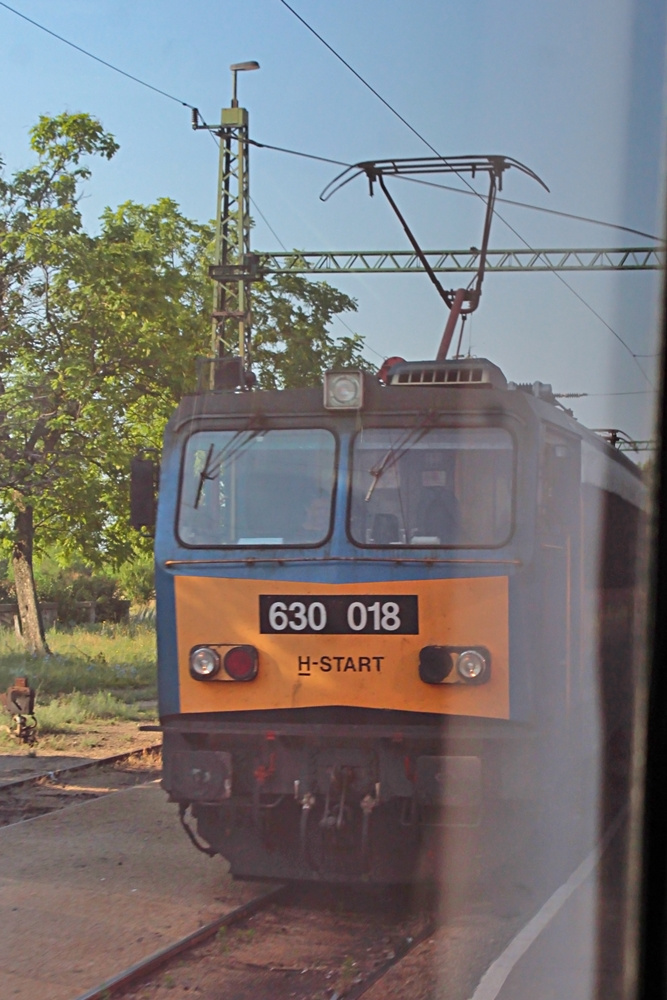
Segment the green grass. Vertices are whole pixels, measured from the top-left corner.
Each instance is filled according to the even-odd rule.
[[[106,720],[147,721],[154,718],[155,711],[130,704],[107,691],[88,694],[76,692],[58,697],[38,706],[39,731],[40,735],[70,733],[72,728],[95,720]]]
[[[156,701],[156,680],[155,632],[151,622],[126,624],[105,624],[80,626],[69,630],[51,629],[46,638],[52,654],[44,658],[28,655],[12,631],[6,629],[0,630],[0,691],[5,691],[16,677],[27,677],[36,694],[36,710],[40,736],[64,736],[96,720],[149,722],[155,718],[155,708],[141,703]],[[10,718],[0,710],[0,726]]]
[[[8,629],[0,629],[0,691],[5,691],[16,677],[26,677],[36,692],[35,713],[37,717],[39,738],[47,737],[49,746],[62,749],[57,742],[70,739],[76,734],[83,739],[91,723],[152,722],[156,718],[157,676],[155,657],[155,628],[149,621],[128,624],[81,625],[71,629],[51,629],[46,637],[52,654],[45,657],[27,655],[16,635]],[[0,709],[0,746],[4,749],[15,744],[2,727],[10,722],[9,715]]]
[[[149,624],[104,624],[80,626],[70,630],[51,629],[46,638],[52,654],[46,657],[31,656],[24,651],[20,642],[10,630],[0,629],[0,690],[6,690],[15,677],[27,676],[41,703],[54,697],[75,693],[89,694],[114,692],[124,701],[156,698],[156,664],[154,628]]]

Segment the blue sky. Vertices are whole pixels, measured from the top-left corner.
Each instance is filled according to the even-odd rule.
[[[292,6],[442,154],[502,153],[525,162],[546,180],[550,194],[517,172],[507,174],[505,194],[511,198],[660,233],[664,121],[664,16],[662,0],[419,0],[294,0]],[[250,111],[251,135],[259,140],[349,162],[372,158],[429,155],[429,150],[277,0],[19,0],[10,6],[106,60],[189,103],[211,121],[230,100],[229,63],[256,58],[262,70],[239,77],[239,99]],[[214,214],[217,150],[206,134],[191,132],[189,110],[98,65],[0,6],[0,151],[9,172],[28,163],[27,132],[40,114],[79,109],[97,115],[122,145],[113,162],[95,164],[83,209],[92,229],[102,208],[129,199],[146,203],[170,195],[192,218],[207,219]],[[577,416],[591,426],[620,426],[639,439],[649,437],[656,358],[639,359],[649,378],[589,307],[596,310],[635,354],[653,354],[658,282],[655,274],[565,275],[587,306],[553,275],[488,275],[480,308],[469,325],[471,352],[494,359],[514,381],[551,381],[556,391],[592,394],[572,403]],[[389,249],[406,247],[405,237],[383,198],[370,199],[361,179],[324,204],[318,196],[337,168],[272,152],[252,150],[250,193],[284,246],[305,249]],[[425,277],[366,275],[335,280],[359,301],[359,311],[345,321],[366,338],[370,358],[398,353],[410,358],[433,356],[446,318],[440,301]],[[425,248],[461,248],[480,243],[482,212],[475,199],[397,183],[393,190]],[[640,237],[501,205],[500,213],[532,247],[646,245]],[[280,249],[258,213],[252,242],[257,250]],[[490,245],[513,248],[522,243],[497,217]]]

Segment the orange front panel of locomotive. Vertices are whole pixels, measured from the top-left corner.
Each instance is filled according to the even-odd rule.
[[[178,576],[175,582],[181,712],[187,713],[270,709],[288,709],[330,705],[429,712],[504,719],[509,718],[508,577],[499,577],[336,584]],[[491,655],[488,680],[471,685],[452,675],[442,684],[426,684],[419,676],[420,650],[429,645],[462,649],[482,647]],[[258,671],[254,680],[233,682],[223,671],[207,681],[192,678],[188,662],[193,647],[215,646],[221,654],[236,645],[250,645],[258,650]],[[323,622],[334,603],[356,630],[365,621],[367,630],[331,633]],[[412,630],[406,632],[400,615],[414,612]]]

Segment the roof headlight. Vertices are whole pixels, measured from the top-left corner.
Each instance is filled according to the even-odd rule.
[[[338,371],[326,372],[324,376],[324,407],[333,410],[356,410],[361,408],[363,401],[363,374],[360,370]]]
[[[469,649],[460,653],[457,658],[456,665],[456,669],[461,679],[469,683],[480,683],[486,679],[488,672],[488,663],[487,659],[479,650]]]
[[[217,652],[213,649],[207,646],[198,646],[193,649],[190,654],[189,661],[190,674],[194,679],[201,680],[211,679],[217,674],[220,669],[220,658]]]

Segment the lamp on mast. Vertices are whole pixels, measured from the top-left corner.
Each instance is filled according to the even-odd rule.
[[[230,69],[232,73],[232,94],[231,107],[234,108],[238,107],[237,92],[237,76],[238,72],[259,70],[260,66],[258,62],[252,60],[230,65]]]

